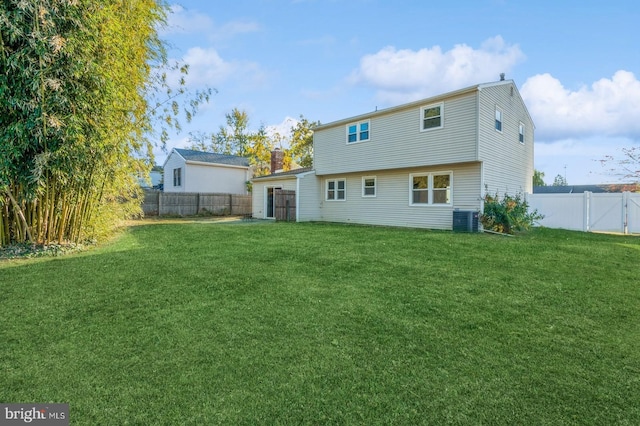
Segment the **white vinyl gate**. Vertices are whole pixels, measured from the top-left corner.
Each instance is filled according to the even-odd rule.
[[[640,233],[640,193],[625,192],[621,193],[596,193],[586,192],[577,194],[527,194],[526,198],[529,205],[530,211],[536,210],[545,217],[539,221],[539,225],[551,228],[558,228],[591,232],[599,231],[601,232]]]

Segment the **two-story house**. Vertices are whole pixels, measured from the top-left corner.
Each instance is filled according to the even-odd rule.
[[[278,189],[296,190],[296,217],[297,221],[322,221],[445,229],[452,229],[453,211],[481,211],[485,193],[513,194],[532,192],[534,125],[514,82],[509,79],[496,82],[481,84],[414,102],[318,126],[314,132],[314,169],[275,174],[253,180],[253,208],[255,218],[272,218],[274,211],[273,193]]]

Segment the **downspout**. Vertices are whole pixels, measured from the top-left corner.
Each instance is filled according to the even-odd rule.
[[[296,177],[296,189],[295,196],[296,212],[295,223],[299,222],[300,199],[300,182],[301,176],[299,175],[297,176]]]
[[[480,201],[480,208],[479,212],[482,213],[484,210],[485,186],[484,181],[484,162],[480,158],[480,97],[482,89],[480,86],[477,90],[476,105],[476,127],[475,132],[476,142],[476,159],[480,164]]]

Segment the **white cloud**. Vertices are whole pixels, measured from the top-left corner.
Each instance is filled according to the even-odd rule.
[[[219,26],[215,24],[212,18],[208,15],[195,10],[187,9],[179,5],[172,5],[167,18],[167,24],[160,31],[162,36],[178,34],[199,34],[203,35],[211,41],[231,38],[241,34],[256,32],[260,30],[260,25],[251,21],[232,21]]]
[[[229,61],[222,58],[214,48],[207,48],[195,47],[189,49],[181,61],[189,65],[189,73],[186,79],[189,87],[198,87],[207,86],[217,88],[225,83],[232,81],[237,82],[242,88],[254,88],[262,86],[266,79],[266,74],[257,63],[245,61]],[[176,81],[178,80],[173,76]]]
[[[196,11],[188,10],[179,5],[172,5],[170,8],[170,12],[167,17],[167,22],[165,27],[161,31],[161,35],[200,33],[207,33],[213,30],[214,24],[211,18],[207,15]]]
[[[296,126],[300,122],[297,119],[287,116],[281,123],[267,126],[265,128],[267,135],[272,136],[279,135],[284,138],[288,137],[291,132],[291,128]]]
[[[560,81],[549,74],[536,75],[528,79],[522,87],[521,93],[536,125],[537,134],[545,138],[556,139],[565,137],[591,135],[620,136],[634,138],[640,138],[640,82],[632,72],[621,70],[615,73],[611,79],[603,78],[595,82],[590,86],[584,86],[575,91],[565,88]]]
[[[497,80],[502,72],[507,73],[525,57],[517,45],[508,45],[499,35],[485,41],[478,50],[464,44],[456,45],[451,50],[443,52],[438,45],[416,51],[408,49],[398,50],[394,47],[387,47],[374,54],[364,56],[361,60],[359,68],[351,74],[352,83],[373,86],[377,91],[378,97],[384,102],[395,104],[421,98],[472,85],[477,83]]]

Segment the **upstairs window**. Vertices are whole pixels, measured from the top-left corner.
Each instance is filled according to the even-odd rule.
[[[176,187],[180,187],[181,185],[181,168],[175,168],[177,169],[173,169],[173,186]]]
[[[439,104],[429,105],[421,108],[421,131],[424,131],[443,127],[443,104],[441,103]]]
[[[523,144],[524,144],[525,140],[525,126],[524,124],[520,122],[519,125],[519,142]]]
[[[359,142],[366,141],[370,139],[370,122],[368,121],[358,123],[354,123],[347,125],[347,143],[354,143]]]
[[[336,179],[334,180],[328,180],[326,183],[326,200],[331,201],[342,201],[346,200],[346,179]]]
[[[503,119],[502,115],[503,115],[501,110],[497,107],[496,106],[495,113],[495,127],[496,131],[502,132],[502,125]]]

